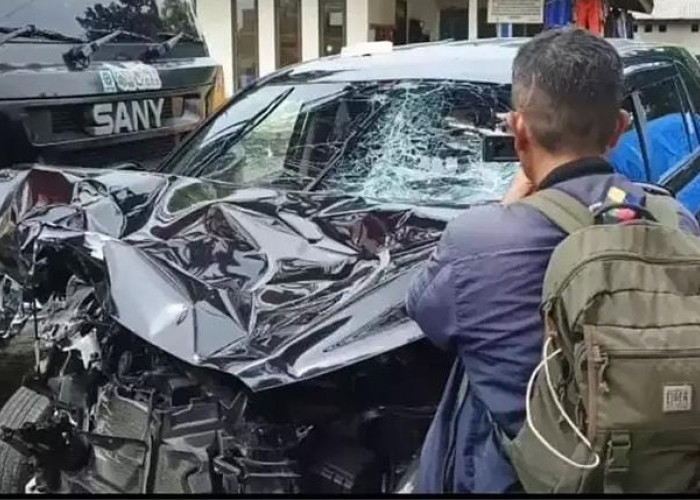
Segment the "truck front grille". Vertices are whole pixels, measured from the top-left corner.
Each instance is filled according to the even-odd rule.
[[[179,142],[179,137],[170,135],[151,139],[114,144],[103,147],[68,151],[57,151],[44,155],[44,163],[67,166],[76,166],[94,168],[103,168],[112,165],[134,161],[142,163],[144,167],[149,168],[153,167],[173,150]]]

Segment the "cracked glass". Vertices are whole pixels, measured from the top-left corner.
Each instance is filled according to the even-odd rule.
[[[487,145],[495,138],[507,137],[502,127],[504,114],[509,110],[510,86],[446,81],[401,81],[396,82],[269,85],[247,92],[198,134],[187,149],[168,164],[165,169],[177,174],[248,186],[277,186],[292,189],[329,190],[380,201],[426,205],[463,205],[498,199],[506,190],[519,164],[511,159],[492,160]]]

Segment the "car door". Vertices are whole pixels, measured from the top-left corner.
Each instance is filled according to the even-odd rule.
[[[669,59],[664,61],[639,65],[627,73],[627,84],[630,92],[626,102],[634,117],[633,128],[624,135],[616,149],[609,156],[617,171],[638,182],[646,182],[663,186],[675,193],[683,204],[695,214],[700,213],[700,136],[698,132],[700,120],[693,119],[696,115],[694,105],[688,94],[688,88],[675,62]]]
[[[685,206],[689,208],[697,218],[700,214],[700,78],[696,75],[700,75],[700,67],[697,68],[697,72],[692,72],[684,63],[678,62],[676,66],[680,79],[680,90],[685,100],[686,118],[690,135],[691,153],[680,168],[673,171],[663,180],[663,184],[676,194],[678,198]]]

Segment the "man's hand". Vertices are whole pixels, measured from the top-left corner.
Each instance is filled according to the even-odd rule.
[[[521,167],[517,172],[513,181],[509,189],[503,199],[502,204],[506,205],[514,203],[530,195],[535,191],[535,187],[525,174]]]

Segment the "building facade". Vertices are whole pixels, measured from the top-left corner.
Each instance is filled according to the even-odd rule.
[[[518,24],[499,27],[488,22],[489,0],[195,0],[195,6],[201,27],[208,39],[211,55],[223,65],[227,90],[230,96],[256,79],[282,67],[302,61],[339,53],[343,47],[365,42],[390,40],[397,44],[437,41],[443,39],[475,39],[499,36],[532,36],[544,29],[542,24]],[[652,14],[634,13],[634,37],[646,41],[681,44],[700,55],[700,0],[655,0]],[[607,4],[627,3],[631,1],[607,0]]]
[[[700,0],[656,0],[653,13],[649,15],[643,14],[635,14],[636,21],[635,34],[637,39],[652,42],[678,44],[684,46],[700,57]]]
[[[339,53],[343,47],[363,42],[389,40],[396,44],[413,43],[446,39],[473,39],[497,36],[497,25],[487,23],[488,0],[196,0],[196,8],[201,27],[208,40],[212,56],[223,64],[228,92],[232,94],[252,81],[281,67],[301,61]],[[529,36],[541,31],[542,25],[511,25],[507,36]]]

